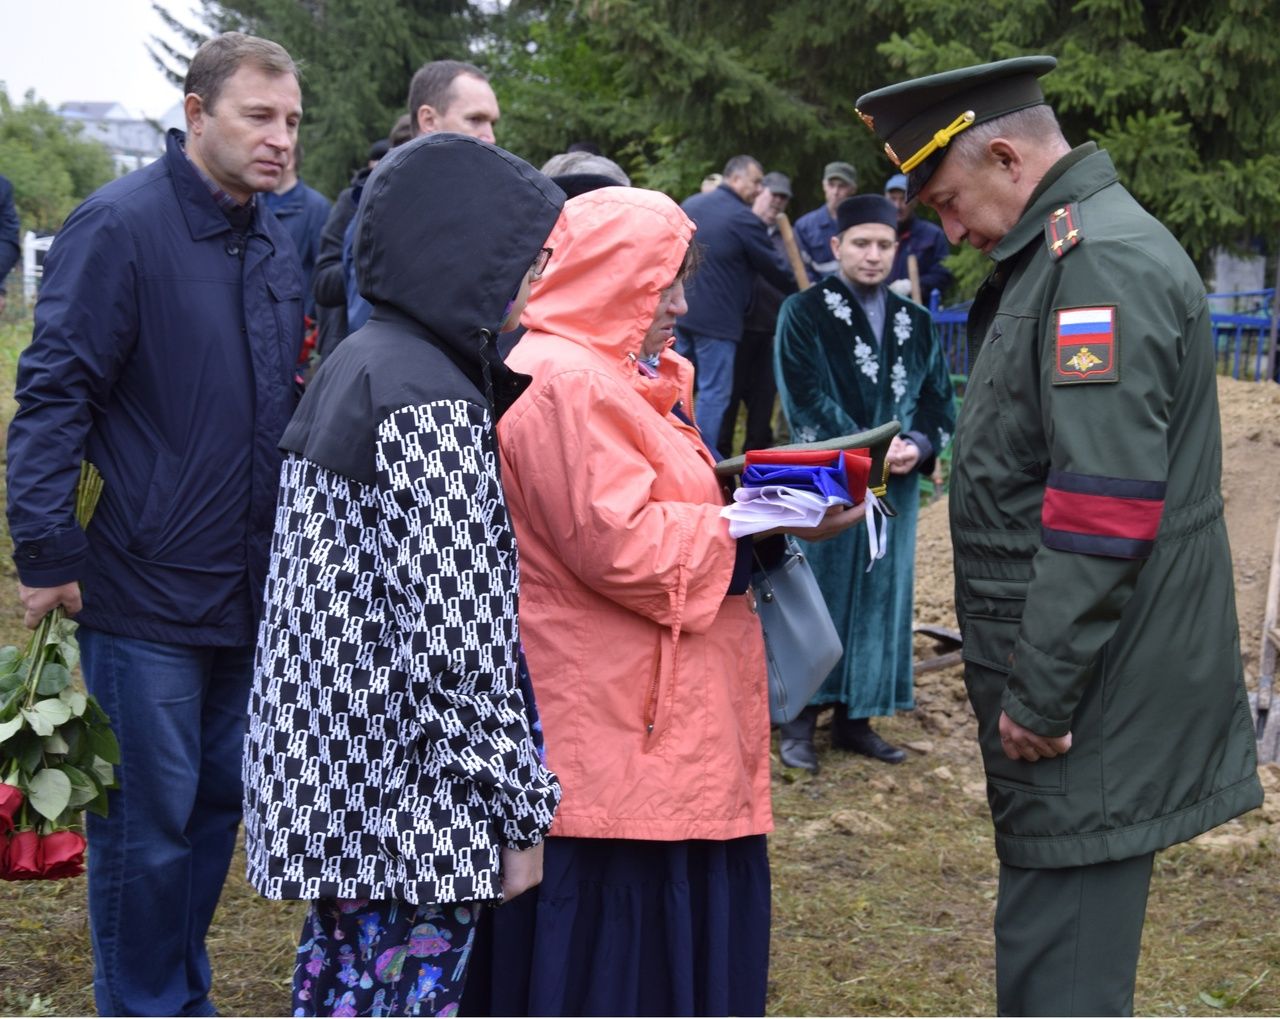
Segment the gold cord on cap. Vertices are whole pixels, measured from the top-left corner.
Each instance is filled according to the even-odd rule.
[[[936,151],[947,146],[953,137],[972,125],[976,119],[974,110],[967,110],[945,128],[935,133],[928,143],[908,159],[899,163],[893,151],[886,145],[886,152],[891,160],[897,164],[902,172],[908,173],[917,167]]]

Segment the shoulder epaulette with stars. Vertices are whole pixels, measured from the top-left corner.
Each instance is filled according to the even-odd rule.
[[[1079,206],[1075,202],[1056,208],[1049,216],[1045,226],[1046,244],[1053,259],[1058,260],[1084,240],[1080,227]]]

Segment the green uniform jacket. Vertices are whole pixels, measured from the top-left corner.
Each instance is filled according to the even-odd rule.
[[[950,507],[966,684],[977,718],[1000,860],[1028,868],[1067,867],[1127,858],[1181,842],[1261,804],[1254,738],[1243,681],[1230,554],[1223,516],[1220,429],[1209,313],[1202,281],[1178,242],[1120,186],[1110,157],[1089,143],[1059,160],[1034,192],[1021,219],[992,252],[996,266],[979,292],[967,322],[972,366],[955,442]],[[1074,735],[1067,754],[1033,763],[1006,759],[1001,749],[997,721],[1002,708],[1017,723],[1045,736]]]

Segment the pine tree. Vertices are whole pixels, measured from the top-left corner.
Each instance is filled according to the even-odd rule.
[[[153,5],[193,50],[209,35],[228,30],[243,31],[279,42],[299,64],[302,75],[304,117],[300,133],[304,158],[301,174],[311,186],[332,197],[345,187],[353,171],[363,164],[370,142],[387,136],[396,119],[405,112],[409,82],[419,66],[432,59],[470,59],[469,41],[476,32],[476,22],[465,0],[202,0],[204,29],[183,25],[159,4]],[[181,81],[191,56],[153,39],[152,57],[177,81]]]

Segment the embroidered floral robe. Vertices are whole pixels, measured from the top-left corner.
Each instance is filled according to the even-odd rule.
[[[887,552],[870,573],[866,528],[857,527],[836,538],[807,546],[807,553],[845,646],[845,654],[816,696],[814,704],[843,703],[850,718],[881,716],[914,707],[912,672],[913,573],[919,475],[932,471],[934,458],[949,442],[956,418],[949,372],[927,310],[886,290],[884,335],[875,337],[863,311],[844,282],[833,276],[785,301],[778,320],[775,347],[775,373],[793,442],[817,441],[874,427],[896,418],[904,436],[914,438],[924,454],[913,473],[890,477],[887,496],[899,515],[889,521]]]

